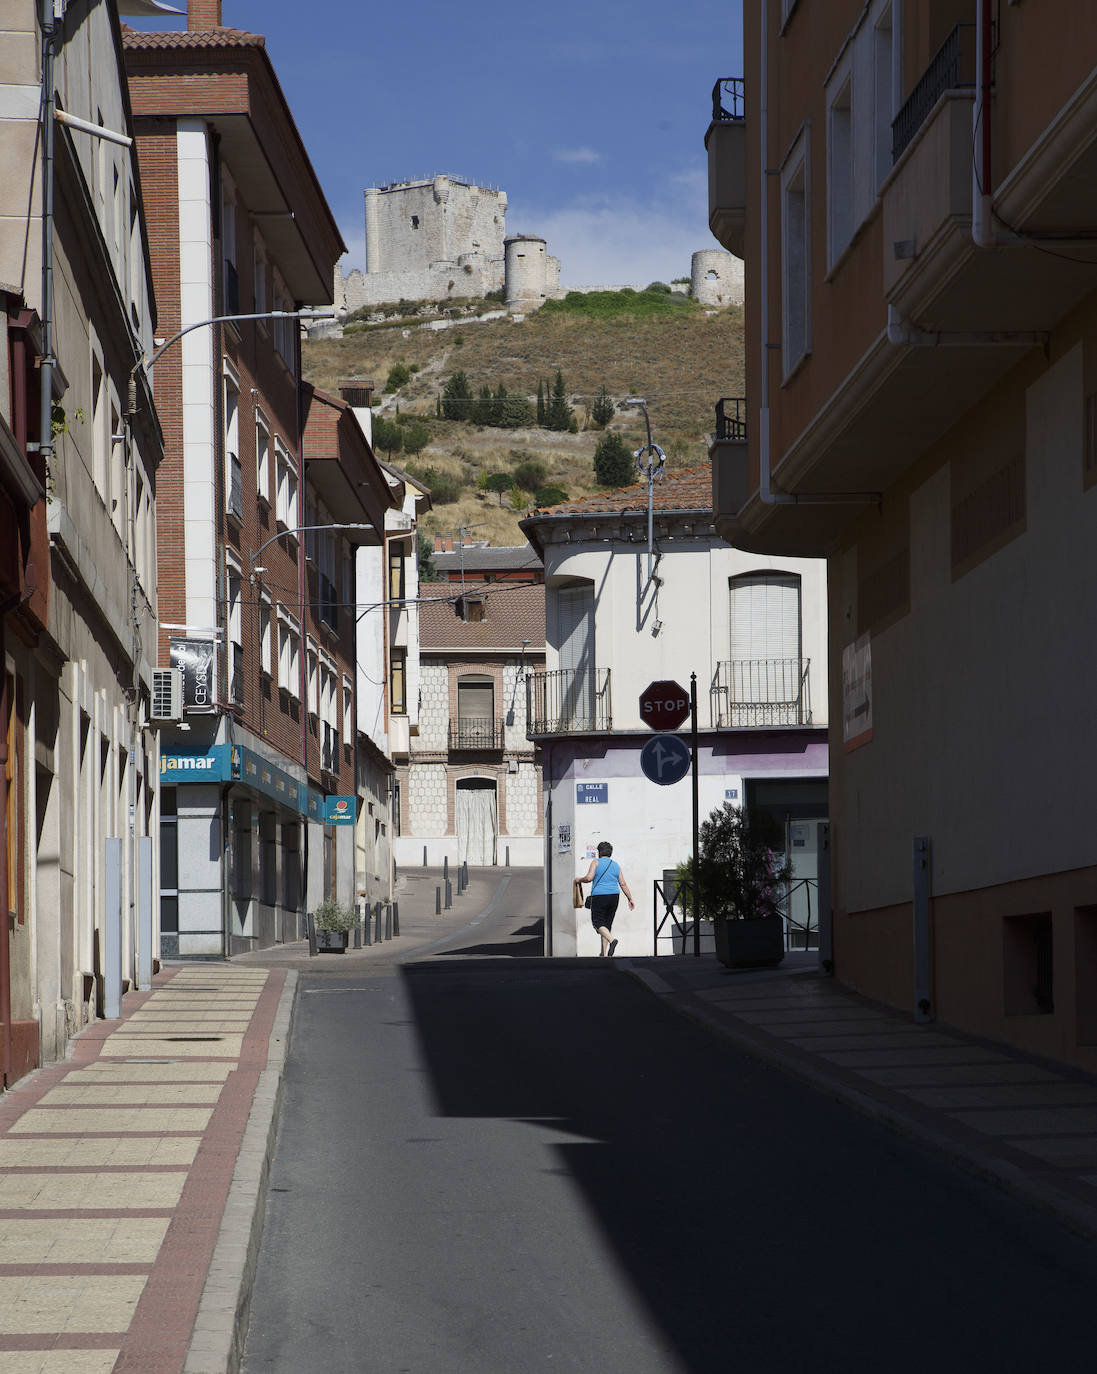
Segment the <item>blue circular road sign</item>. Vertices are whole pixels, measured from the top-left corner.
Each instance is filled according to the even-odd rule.
[[[691,768],[691,752],[689,746],[677,735],[659,732],[648,740],[641,751],[640,762],[642,771],[647,778],[659,785],[669,785],[680,781]]]

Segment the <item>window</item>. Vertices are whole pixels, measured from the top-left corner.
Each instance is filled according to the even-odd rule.
[[[296,376],[296,332],[299,326],[295,319],[278,318],[273,321],[273,339],[275,349],[291,372]],[[273,309],[281,311],[291,311],[293,307],[288,294],[277,273],[273,273]]]
[[[801,658],[801,589],[799,575],[766,571],[732,578],[729,583],[730,659],[723,687],[727,690],[727,719],[732,726],[794,725],[806,722],[810,705],[804,692],[805,666]]]
[[[276,470],[276,516],[278,525],[285,530],[296,530],[299,524],[298,515],[298,485],[296,471],[285,446],[276,437],[275,442]]]
[[[335,771],[338,766],[337,747],[338,743],[337,676],[334,662],[325,655],[321,657],[320,672],[320,715],[322,731],[322,767],[330,771]]]
[[[226,510],[236,521],[243,523],[242,471],[239,450],[239,388],[238,379],[232,366],[226,358],[224,362],[224,433]]]
[[[307,639],[306,657],[307,673],[307,707],[310,714],[314,716],[319,716],[319,700],[318,659],[316,647],[311,639]]]
[[[267,308],[267,266],[265,250],[260,238],[256,235],[253,246],[253,296],[255,313],[264,312]]]
[[[236,210],[234,193],[230,184],[226,184],[223,191],[222,204],[221,229],[223,274],[223,314],[234,315],[240,313],[239,283],[237,270],[236,235]]]
[[[244,697],[242,607],[241,602],[242,574],[241,566],[229,556],[226,561],[226,635],[228,643],[227,665],[229,678],[228,685],[228,700],[234,704],[243,704]]]
[[[828,138],[827,155],[828,177],[828,267],[833,267],[852,239],[854,214],[853,199],[853,121],[851,81],[848,77],[832,97],[828,110]]]
[[[269,678],[272,674],[272,607],[270,597],[264,592],[260,592],[258,609],[259,631],[260,671]]]
[[[143,285],[144,258],[139,219],[139,209],[136,189],[131,181],[129,188],[129,234],[127,271],[131,321],[134,329],[140,333],[142,321],[141,304],[144,298]]]
[[[494,680],[484,675],[469,675],[461,678],[457,683],[458,725],[456,744],[460,747],[471,748],[493,748],[495,743],[494,718]]]
[[[402,542],[393,541],[389,545],[389,555],[388,559],[389,573],[389,600],[394,601],[402,601],[406,594],[405,571],[405,548]]]
[[[402,714],[407,713],[406,694],[406,651],[402,649],[392,649],[391,654],[389,680],[390,693],[389,708],[391,713]]]
[[[126,538],[125,526],[126,514],[125,499],[126,495],[127,475],[125,470],[123,440],[120,436],[122,432],[121,416],[119,408],[112,397],[109,408],[109,429],[108,436],[110,460],[110,499],[108,503],[113,523],[120,537]]]
[[[108,459],[109,447],[109,411],[106,379],[101,358],[97,351],[92,353],[92,380],[91,391],[93,408],[92,425],[93,477],[96,487],[105,504],[109,505],[110,489],[110,476]]]
[[[808,145],[808,133],[804,129],[782,173],[782,338],[784,374],[786,380],[810,351],[810,247]]]
[[[300,640],[298,624],[280,605],[278,611],[279,659],[279,688],[290,696],[299,699],[300,695]]]
[[[269,505],[273,504],[274,484],[271,471],[270,458],[270,434],[268,422],[262,412],[257,409],[255,415],[256,432],[255,439],[257,492],[259,499]]]
[[[348,746],[354,745],[354,701],[352,681],[344,676],[342,684],[342,735],[343,743]]]
[[[873,152],[874,190],[878,191],[892,168],[892,121],[896,113],[895,91],[899,88],[898,73],[898,56],[893,17],[893,5],[886,4],[872,31],[874,80]]]

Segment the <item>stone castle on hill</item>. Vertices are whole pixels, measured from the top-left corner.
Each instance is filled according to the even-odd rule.
[[[343,313],[402,300],[432,302],[464,297],[483,298],[502,289],[507,310],[524,314],[566,294],[560,285],[560,261],[548,253],[546,240],[536,235],[506,233],[507,193],[442,174],[429,179],[399,182],[365,190],[366,269],[335,273],[335,303]],[[743,302],[743,263],[722,249],[705,249],[693,254],[690,294],[703,304],[716,307]],[[615,289],[590,286],[579,290]]]

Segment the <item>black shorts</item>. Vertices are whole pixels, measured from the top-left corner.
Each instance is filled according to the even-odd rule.
[[[611,930],[620,895],[619,893],[609,894],[592,895],[590,911],[592,924],[595,930],[604,927]]]

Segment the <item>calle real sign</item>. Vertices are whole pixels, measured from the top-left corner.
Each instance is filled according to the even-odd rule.
[[[640,694],[639,701],[641,720],[653,730],[662,731],[677,729],[689,715],[691,706],[690,693],[674,680],[655,680]]]

